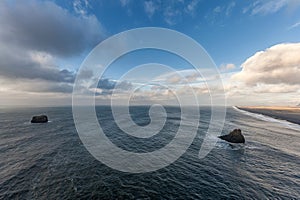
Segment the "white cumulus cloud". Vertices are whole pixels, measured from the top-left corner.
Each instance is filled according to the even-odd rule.
[[[300,81],[299,77],[300,73],[300,43],[287,43],[283,44],[279,44],[271,47],[263,51],[258,52],[251,57],[246,60],[242,65],[242,71],[233,76],[233,79],[241,81],[248,85],[255,85],[259,83],[268,84],[286,84],[293,85],[297,84],[300,85]]]

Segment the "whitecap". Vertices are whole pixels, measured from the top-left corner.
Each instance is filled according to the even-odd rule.
[[[300,131],[300,126],[297,124],[284,120],[277,119],[261,114],[253,113],[243,110],[240,109],[235,106],[233,106],[234,109],[244,114],[255,118],[258,119],[269,122],[276,123],[283,125],[284,127],[298,131]]]

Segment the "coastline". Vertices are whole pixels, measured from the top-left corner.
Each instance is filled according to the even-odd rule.
[[[236,106],[238,109],[250,112],[252,113],[261,114],[277,119],[283,120],[300,125],[300,108],[298,107],[276,107],[256,106]]]

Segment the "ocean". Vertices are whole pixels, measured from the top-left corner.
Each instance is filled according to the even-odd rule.
[[[166,167],[153,172],[132,174],[111,169],[94,158],[87,150],[79,138],[74,124],[71,107],[51,107],[47,108],[0,108],[0,199],[300,199],[300,129],[298,125],[243,111],[228,106],[225,124],[222,134],[226,134],[236,128],[240,128],[246,140],[245,144],[232,145],[220,139],[210,153],[204,159],[199,159],[198,154],[210,120],[210,107],[200,107],[200,123],[197,134],[191,145],[183,155],[173,163]],[[106,106],[96,106],[98,119],[106,135],[115,145],[128,151],[139,152],[150,152],[163,147],[172,140],[180,124],[180,107],[166,107],[167,113],[167,121],[162,130],[156,135],[148,139],[138,138],[124,134],[116,124],[112,115],[110,107]],[[148,113],[149,107],[143,106],[135,106],[130,108],[132,118],[139,125],[147,125],[150,121]],[[45,124],[30,124],[31,116],[38,114],[47,114],[50,121]]]

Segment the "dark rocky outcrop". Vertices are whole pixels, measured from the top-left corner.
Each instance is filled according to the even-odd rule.
[[[220,136],[218,137],[221,139],[227,141],[231,143],[245,143],[245,139],[243,135],[242,134],[240,129],[234,129],[233,131],[226,135]]]
[[[32,123],[47,123],[48,121],[48,117],[45,115],[42,115],[38,116],[33,116],[31,122]]]

